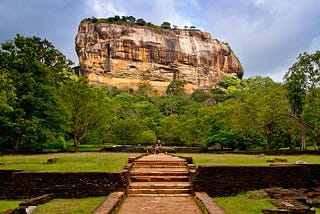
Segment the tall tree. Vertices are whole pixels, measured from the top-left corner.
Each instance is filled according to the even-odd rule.
[[[314,54],[310,54],[306,53],[299,55],[296,62],[290,67],[284,78],[287,87],[289,102],[290,100],[292,114],[301,122],[301,149],[304,150],[306,149],[306,135],[305,137],[306,129],[306,122],[301,120],[301,116],[303,112],[305,104],[309,101],[317,97],[316,89],[320,84],[320,51],[316,51]]]
[[[86,79],[80,79],[67,82],[61,89],[61,95],[63,102],[66,107],[67,116],[66,121],[69,121],[68,128],[69,132],[73,139],[74,143],[74,151],[78,152],[79,143],[83,142],[88,135],[98,143],[104,140],[108,126],[110,112],[108,112],[108,98],[106,94],[101,93],[98,88],[95,88],[89,85]]]
[[[5,84],[9,84],[11,86],[4,89],[7,97],[6,103],[10,110],[5,113],[6,120],[0,122],[1,133],[5,133],[5,139],[1,139],[2,143],[11,144],[13,149],[17,150],[20,148],[30,150],[41,150],[46,143],[53,140],[62,131],[58,125],[59,119],[51,111],[57,103],[56,102],[57,97],[56,92],[61,83],[67,79],[70,70],[71,61],[67,60],[64,55],[57,50],[49,41],[41,39],[37,37],[25,37],[18,35],[13,40],[3,43],[1,47],[1,59],[0,68],[2,78],[7,80]],[[13,91],[15,96],[7,96],[12,93]]]

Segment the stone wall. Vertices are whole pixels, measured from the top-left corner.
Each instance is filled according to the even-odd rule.
[[[250,166],[199,166],[193,178],[193,190],[197,192],[206,192],[211,196],[222,196],[233,195],[250,190],[261,189],[271,187],[298,188],[309,188],[320,185],[320,165],[273,165],[271,166],[260,167]]]
[[[320,186],[320,164],[302,164],[300,165],[281,165],[259,166],[199,166],[195,173],[191,174],[191,179],[193,191],[198,192],[205,192],[212,196],[222,196],[233,195],[246,191],[271,187],[298,188],[310,188]],[[0,198],[29,198],[52,193],[57,197],[61,198],[103,196],[115,191],[124,191],[128,183],[129,174],[127,169],[119,173],[101,172],[32,172],[17,170],[0,170]],[[188,162],[192,163],[192,158],[188,158]]]
[[[128,182],[128,176],[127,171],[117,173],[103,172],[85,172],[81,173],[71,172],[33,172],[23,171],[1,170],[0,173],[0,198],[27,198],[40,196],[40,195],[53,193],[55,197],[64,198],[82,197],[99,196],[103,196],[115,191],[124,190]]]

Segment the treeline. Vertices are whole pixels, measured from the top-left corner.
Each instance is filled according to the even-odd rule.
[[[301,55],[285,76],[285,84],[275,83],[269,78],[256,77],[242,80],[231,77],[224,77],[219,82],[220,87],[206,92],[200,90],[188,95],[183,88],[184,82],[176,80],[169,85],[165,96],[158,96],[147,79],[141,82],[138,90],[121,91],[115,87],[109,88],[101,86],[93,88],[86,80],[75,76],[71,68],[72,63],[63,56],[49,41],[34,37],[29,38],[17,35],[15,39],[2,44],[0,54],[0,150],[31,151],[63,150],[72,143],[76,152],[79,144],[100,144],[107,143],[127,145],[153,145],[157,139],[161,139],[164,145],[193,146],[210,146],[218,143],[225,147],[241,150],[258,149],[300,148],[305,149],[309,146],[316,146],[319,140],[320,114],[319,66],[320,52]]]
[[[141,26],[148,26],[153,28],[174,29],[178,29],[178,26],[176,25],[172,25],[171,27],[171,23],[167,22],[168,21],[163,22],[160,26],[146,21],[142,18],[138,18],[137,20],[134,16],[122,16],[116,15],[113,17],[103,18],[99,18],[93,17],[84,19],[85,21],[89,21],[95,23],[112,23],[127,24],[131,25],[135,24]],[[194,26],[184,26],[184,29],[196,30],[196,27]]]

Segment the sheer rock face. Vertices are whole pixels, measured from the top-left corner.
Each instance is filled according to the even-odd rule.
[[[138,85],[143,81],[147,81],[161,94],[165,92],[166,88],[171,81],[175,79],[186,81],[185,89],[191,92],[198,89],[210,89],[216,86],[219,79],[226,75],[242,78],[243,72],[241,64],[228,45],[215,39],[211,39],[210,34],[196,30],[168,29],[158,29],[145,26],[119,24],[113,23],[103,23],[86,21],[82,21],[79,26],[78,33],[76,39],[76,49],[79,59],[81,73],[88,78],[92,84],[105,84],[124,89],[132,88],[137,89]]]

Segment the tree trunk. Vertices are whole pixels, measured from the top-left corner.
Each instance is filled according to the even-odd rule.
[[[19,138],[18,137],[14,137],[14,141],[13,144],[14,142],[13,147],[14,152],[17,152],[19,148]]]
[[[272,131],[273,126],[272,124],[268,124],[266,127],[267,142],[266,149],[268,152],[270,149],[270,147],[273,134],[273,129]]]
[[[77,132],[75,127],[74,129],[74,134],[73,132],[74,136],[74,152],[78,153],[76,152],[78,152],[78,147],[77,136]]]
[[[301,150],[306,150],[307,146],[306,145],[306,140],[305,129],[305,125],[302,121],[301,124]]]
[[[270,149],[271,141],[272,137],[272,133],[267,133],[267,141],[266,150],[269,151]]]

